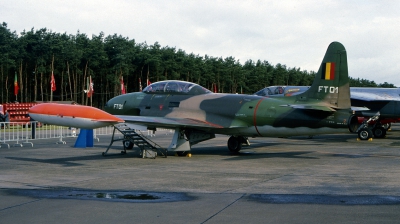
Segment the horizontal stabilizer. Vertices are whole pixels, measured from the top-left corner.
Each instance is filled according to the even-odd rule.
[[[366,107],[354,107],[356,106],[353,107],[352,105],[351,110],[354,111],[369,111],[370,109]]]

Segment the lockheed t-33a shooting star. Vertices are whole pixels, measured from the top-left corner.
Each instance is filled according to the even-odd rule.
[[[249,145],[248,137],[281,137],[338,133],[346,133],[348,129],[348,120],[351,114],[349,83],[346,50],[340,42],[333,42],[329,46],[311,87],[305,92],[295,96],[278,98],[268,98],[254,95],[213,93],[209,90],[195,83],[174,80],[160,81],[147,86],[143,91],[120,95],[109,100],[105,106],[105,111],[115,116],[114,123],[119,122],[121,118],[128,125],[138,125],[149,130],[156,130],[160,128],[174,129],[175,132],[168,150],[180,153],[190,152],[191,146],[200,142],[214,138],[215,134],[230,135],[227,144],[229,150],[233,152],[239,152],[243,145]],[[42,109],[43,103],[31,108],[30,114],[34,119],[44,123],[51,120],[52,124],[57,124],[57,120],[66,119],[65,115],[56,119],[50,119]],[[79,114],[75,114],[75,119],[79,118]],[[58,113],[54,110],[53,115]],[[112,124],[112,119],[108,119]]]

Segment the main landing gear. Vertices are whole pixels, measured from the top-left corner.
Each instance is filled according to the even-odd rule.
[[[228,140],[227,145],[229,150],[234,153],[238,153],[241,149],[243,144],[246,145],[250,145],[250,144],[247,138],[242,136],[231,136]]]
[[[378,113],[374,115],[374,116],[363,122],[357,131],[359,139],[362,140],[367,140],[373,137],[378,138],[383,138],[386,136],[386,132],[387,130],[384,125],[382,125],[379,121],[380,114],[378,111]],[[375,122],[374,125],[370,126],[368,124],[372,122]]]

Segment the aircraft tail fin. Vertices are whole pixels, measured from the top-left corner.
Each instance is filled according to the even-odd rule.
[[[350,99],[350,93],[348,71],[346,50],[342,44],[338,42],[332,42],[329,46],[323,59],[320,67],[310,88],[305,92],[296,96],[298,101],[312,101],[316,100],[320,103],[326,104],[330,107],[337,109],[346,109],[351,108]]]

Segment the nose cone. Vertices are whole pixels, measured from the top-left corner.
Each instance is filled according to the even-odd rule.
[[[137,92],[133,93],[130,93],[117,96],[109,100],[106,104],[104,110],[109,113],[115,115],[127,115],[136,116],[140,115],[140,105],[146,98],[147,97],[152,97],[148,95],[150,94],[145,94],[141,92]],[[151,98],[147,99],[148,100]]]
[[[113,100],[109,100],[105,105],[104,110],[105,111],[109,113],[112,113],[112,106],[111,101]]]

